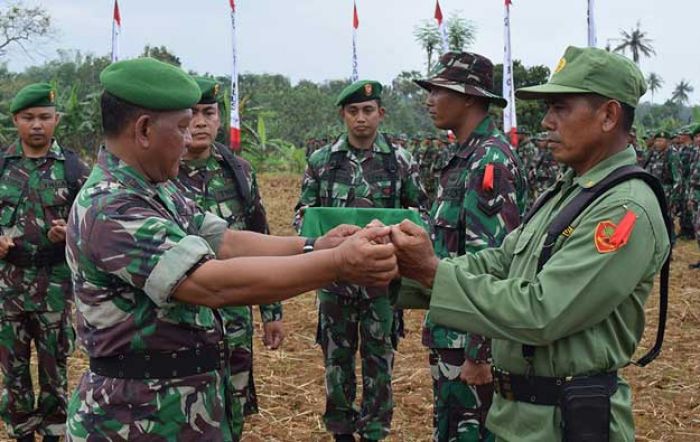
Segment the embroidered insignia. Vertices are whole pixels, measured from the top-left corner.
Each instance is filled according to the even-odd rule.
[[[555,74],[560,72],[560,71],[564,69],[567,64],[567,62],[565,58],[561,58],[556,67],[554,72]]]
[[[364,85],[364,91],[366,96],[371,96],[373,91],[373,89],[372,84],[368,84]]]

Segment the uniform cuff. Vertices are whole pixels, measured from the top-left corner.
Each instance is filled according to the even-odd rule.
[[[225,220],[209,212],[206,212],[204,219],[198,233],[209,245],[215,253],[219,250],[224,234],[228,228],[228,225]]]
[[[180,240],[175,246],[164,252],[146,280],[144,287],[144,291],[157,306],[161,307],[169,303],[173,292],[190,270],[204,258],[214,254],[208,243],[201,237],[189,235]]]

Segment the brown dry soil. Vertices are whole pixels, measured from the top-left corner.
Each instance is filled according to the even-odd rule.
[[[700,271],[688,271],[687,264],[700,260],[700,253],[695,242],[678,241],[672,267],[670,308],[665,347],[659,359],[646,368],[628,367],[623,372],[634,389],[634,407],[637,429],[637,441],[700,441],[700,281]],[[331,441],[330,437],[325,433],[321,417],[324,409],[323,367],[319,348],[314,343],[316,312],[313,293],[285,302],[285,325],[287,336],[280,350],[270,351],[261,346],[260,324],[256,324],[255,355],[255,373],[261,413],[247,420],[244,441]],[[431,433],[431,391],[426,350],[420,343],[421,312],[411,311],[406,314],[407,337],[401,343],[396,358],[393,384],[396,404],[390,441],[428,441]],[[259,178],[273,234],[293,235],[290,225],[301,179],[294,175],[264,175]],[[656,324],[658,298],[656,290],[647,307],[649,322],[643,344],[644,348],[653,340]],[[70,390],[86,367],[85,357],[78,353],[70,359]],[[0,440],[6,440],[4,430],[0,428]]]

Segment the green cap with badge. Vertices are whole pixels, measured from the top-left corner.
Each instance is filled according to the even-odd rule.
[[[24,87],[17,93],[10,105],[10,113],[15,114],[25,109],[33,107],[56,107],[56,92],[52,85],[45,83],[35,83]]]
[[[382,85],[379,82],[371,80],[360,80],[351,84],[342,90],[336,101],[336,106],[343,106],[350,104],[359,103],[374,100],[381,100]]]
[[[665,130],[659,130],[654,133],[654,137],[652,138],[660,138],[669,139],[669,141],[672,137],[671,133],[669,131]]]
[[[208,77],[198,76],[194,78],[198,85],[200,89],[201,93],[201,97],[198,104],[213,104],[219,102],[219,95],[221,88],[219,83],[215,79]]]
[[[542,99],[552,94],[569,94],[592,93],[620,101],[634,108],[646,91],[646,83],[643,75],[639,68],[629,59],[621,55],[594,48],[581,48],[570,46],[565,51],[548,83],[541,85],[521,88],[516,91],[516,97],[522,99]]]
[[[159,111],[167,111],[187,109],[198,103],[201,96],[201,91],[196,81],[189,75],[179,68],[152,58],[146,57],[116,62],[104,69],[100,75],[100,81],[105,91],[124,101],[143,108]]]

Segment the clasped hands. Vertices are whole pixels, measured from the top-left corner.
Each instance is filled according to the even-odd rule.
[[[332,249],[337,271],[337,280],[368,286],[384,286],[400,276],[413,279],[427,287],[431,287],[439,260],[434,253],[432,243],[426,230],[407,220],[395,225],[385,226],[379,220],[374,220],[364,228],[350,225],[340,225],[316,241],[316,249]]]

